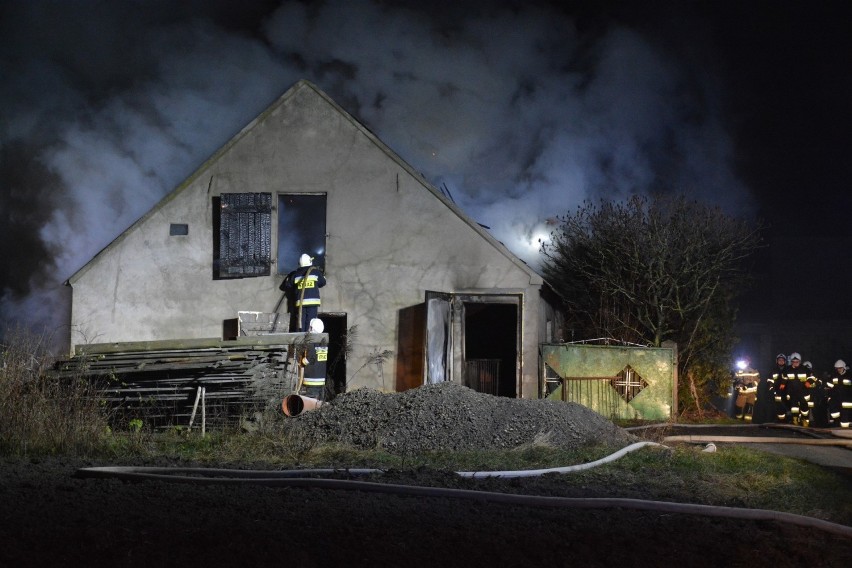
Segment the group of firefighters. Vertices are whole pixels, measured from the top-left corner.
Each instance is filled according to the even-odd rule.
[[[737,394],[736,409],[738,418],[749,419],[756,423],[773,422],[824,428],[850,428],[852,424],[852,374],[844,361],[840,358],[835,362],[833,373],[822,377],[817,376],[810,362],[804,361],[799,353],[795,352],[788,356],[783,353],[777,354],[774,369],[762,378],[755,373],[739,378],[735,384]]]

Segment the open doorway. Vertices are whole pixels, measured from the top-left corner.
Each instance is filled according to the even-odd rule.
[[[346,391],[346,367],[347,313],[320,313],[319,317],[324,325],[324,331],[329,337],[329,346],[327,370],[327,388],[331,391],[326,394],[329,400]]]
[[[512,302],[489,302],[487,297],[478,297],[476,301],[462,301],[463,310],[464,362],[464,384],[480,392],[507,397],[517,397],[518,346],[518,337],[519,307],[516,299]]]
[[[424,322],[425,326],[423,379],[425,384],[454,381],[484,393],[514,398],[518,396],[521,353],[521,329],[523,296],[519,294],[444,293],[426,290]]]

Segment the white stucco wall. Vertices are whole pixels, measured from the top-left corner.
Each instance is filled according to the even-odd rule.
[[[222,149],[183,184],[69,280],[73,288],[71,345],[83,342],[113,342],[221,336],[223,320],[236,317],[237,311],[272,311],[281,296],[277,288],[284,276],[213,280],[213,196],[233,192],[259,192],[280,193],[318,192],[327,193],[326,287],[322,289],[322,312],[346,312],[349,326],[358,326],[357,340],[347,366],[351,375],[374,351],[395,350],[399,310],[423,302],[425,291],[510,291],[523,294],[523,396],[537,396],[538,342],[543,329],[539,296],[540,278],[433,192],[419,175],[307,82],[294,87]],[[349,389],[359,386],[392,389],[395,360],[389,360],[384,369],[386,385],[377,384],[377,373],[360,373]],[[169,236],[170,223],[187,223],[189,235]],[[277,233],[273,227],[272,251],[276,250]]]

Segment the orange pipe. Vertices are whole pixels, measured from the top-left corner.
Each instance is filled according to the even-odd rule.
[[[303,412],[313,410],[321,406],[323,402],[317,399],[296,394],[290,394],[282,400],[282,409],[285,415],[290,417],[297,416]]]

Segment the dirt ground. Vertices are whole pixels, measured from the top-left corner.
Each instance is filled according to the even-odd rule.
[[[852,538],[772,521],[749,521],[675,513],[622,509],[561,508],[499,503],[455,497],[421,496],[301,487],[274,487],[248,483],[204,485],[158,481],[123,481],[116,478],[84,478],[76,475],[80,468],[112,465],[193,466],[163,460],[147,464],[96,463],[67,458],[31,459],[0,458],[0,567],[143,567],[244,566],[346,567],[518,566],[648,567],[663,566],[715,567],[792,566],[814,568],[852,566]],[[366,447],[379,443],[402,452],[475,443],[476,447],[509,447],[545,437],[570,446],[588,441],[628,443],[635,438],[582,407],[561,403],[510,402],[450,386],[391,396],[361,391],[311,413],[308,419],[293,423],[315,435]],[[615,496],[609,486],[567,484],[561,475],[508,479],[473,480],[424,468],[407,472],[389,472],[368,481],[542,496],[652,498],[639,487],[621,488]],[[253,464],[224,464],[220,467],[251,469]]]
[[[824,567],[849,566],[852,561],[852,539],[825,532],[765,521],[744,521],[689,515],[630,510],[561,509],[499,504],[465,499],[405,496],[355,491],[239,485],[195,485],[156,481],[128,482],[115,479],[89,479],[74,477],[78,468],[99,465],[62,459],[29,460],[0,460],[0,535],[0,567],[45,566],[300,566],[490,566],[687,566],[696,567],[795,566]],[[408,474],[388,474],[386,481],[407,484],[443,485],[539,495],[585,496],[603,493],[605,488],[583,487],[581,495],[552,476],[514,480],[461,480],[425,470]]]

